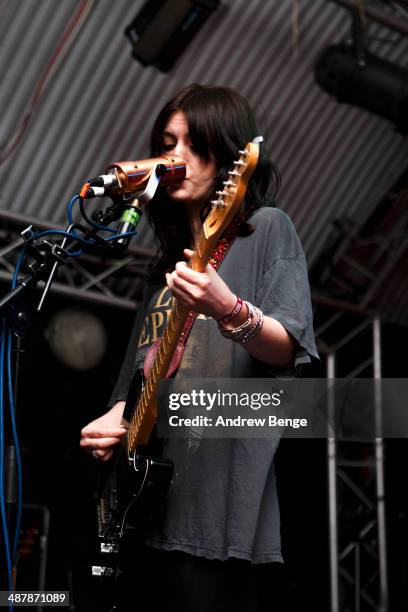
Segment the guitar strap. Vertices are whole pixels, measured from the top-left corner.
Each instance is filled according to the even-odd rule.
[[[248,217],[238,213],[235,218],[219,240],[209,260],[210,265],[217,271],[221,265],[237,234],[240,226]],[[198,313],[190,311],[187,317],[168,371],[166,377],[167,378],[171,377],[177,370],[181,362],[184,352],[184,348],[194,323],[197,317]],[[144,364],[144,376],[147,377],[153,364],[154,358],[161,342],[161,337],[153,343],[147,353]]]

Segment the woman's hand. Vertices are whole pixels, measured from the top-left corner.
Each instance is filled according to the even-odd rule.
[[[108,461],[114,453],[112,447],[118,444],[128,428],[128,424],[122,417],[125,404],[124,400],[115,404],[107,413],[91,422],[81,430],[80,446],[95,458],[104,461]]]
[[[208,264],[205,272],[197,272],[188,268],[186,262],[177,262],[174,272],[166,275],[167,284],[175,298],[191,310],[212,317],[218,321],[230,313],[234,308],[237,302],[237,298],[213,268]],[[279,367],[291,367],[297,343],[280,322],[270,316],[265,316],[262,328],[259,333],[242,345],[251,355],[268,364]],[[248,318],[248,311],[245,306],[233,320],[226,324],[225,328],[232,329],[241,325]],[[194,254],[191,250],[185,249],[184,254],[189,258]]]
[[[167,285],[176,299],[191,310],[211,317],[218,320],[230,313],[236,304],[237,298],[209,263],[205,272],[198,272],[193,270],[188,267],[186,262],[177,262],[174,272],[166,274],[166,279]],[[185,248],[184,253],[189,259],[194,252]]]

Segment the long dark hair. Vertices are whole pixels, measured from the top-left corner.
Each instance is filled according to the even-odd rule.
[[[163,153],[163,133],[171,115],[176,112],[181,111],[185,113],[188,122],[190,139],[196,151],[203,160],[209,161],[212,155],[215,159],[218,171],[214,183],[213,194],[218,189],[222,189],[222,182],[226,180],[234,160],[238,158],[238,151],[259,134],[253,111],[246,99],[235,91],[225,87],[192,84],[182,89],[168,101],[159,114],[153,126],[151,140],[151,155],[157,156]],[[165,191],[160,189],[147,208],[148,216],[160,245],[160,251],[150,268],[150,282],[160,282],[165,272],[173,269],[176,262],[183,259],[183,249],[190,246],[192,238],[188,218],[182,203],[170,200]],[[278,170],[266,155],[262,146],[257,166],[248,185],[244,207],[244,213],[248,214],[275,198],[280,185],[280,176]],[[240,229],[240,235],[248,235],[254,228],[245,222]],[[205,205],[201,212],[203,220],[209,211],[209,206]]]

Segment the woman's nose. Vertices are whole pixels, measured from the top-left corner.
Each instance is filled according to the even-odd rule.
[[[176,144],[174,151],[174,153],[182,158],[186,161],[187,161],[188,153],[189,148],[184,144],[180,142]]]

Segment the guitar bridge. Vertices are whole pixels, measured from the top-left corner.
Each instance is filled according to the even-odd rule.
[[[109,542],[101,542],[100,547],[100,552],[103,554],[115,554],[119,552],[119,546],[117,543]]]

